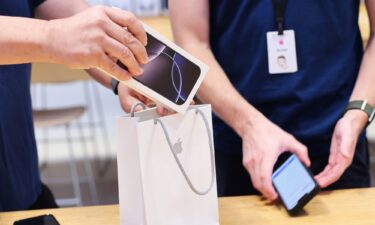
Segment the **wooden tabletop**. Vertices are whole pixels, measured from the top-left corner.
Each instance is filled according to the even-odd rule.
[[[220,224],[225,225],[312,225],[375,225],[375,188],[369,188],[367,189],[358,189],[344,190],[329,192],[324,192],[320,194],[307,205],[304,212],[299,217],[289,217],[281,205],[271,205],[256,196],[222,198],[219,200],[220,210]],[[69,208],[48,210],[28,211],[5,213],[0,213],[0,225],[12,225],[15,220],[21,219],[44,214],[53,214],[62,225],[80,225],[84,224],[95,225],[115,225],[119,224],[119,209],[117,205],[103,206],[76,208]]]

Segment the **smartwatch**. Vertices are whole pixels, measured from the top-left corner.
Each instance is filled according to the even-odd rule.
[[[374,120],[375,114],[375,110],[372,106],[368,104],[367,100],[356,100],[354,101],[350,101],[347,106],[345,110],[346,113],[349,110],[360,110],[364,112],[368,115],[368,121],[367,125],[368,125]]]
[[[111,78],[111,88],[114,94],[117,95],[118,95],[118,89],[119,81],[113,78]]]

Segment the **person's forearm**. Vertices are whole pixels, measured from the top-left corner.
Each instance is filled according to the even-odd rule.
[[[0,65],[9,64],[14,64],[36,62],[54,62],[48,52],[48,41],[47,28],[48,21],[43,20],[15,17],[0,16],[0,44],[1,48],[0,55]],[[66,17],[73,15],[87,8],[88,6],[86,2],[82,0],[75,0],[69,4],[64,0],[48,0],[36,9],[36,13],[41,18],[46,19],[50,19]],[[57,7],[60,5],[65,7]]]
[[[209,4],[209,0],[191,0],[187,1],[170,1],[169,9],[175,42],[186,50],[205,62],[210,68],[207,76],[204,80],[198,92],[198,96],[201,101],[211,104],[215,113],[220,117],[242,137],[247,133],[260,121],[265,121],[258,118],[263,118],[263,115],[248,103],[233,86],[225,73],[214,57],[209,45],[210,40],[209,15],[210,11]]]
[[[0,65],[9,64],[14,64],[34,62],[49,62],[49,57],[45,47],[45,43],[47,42],[46,31],[47,22],[42,20],[30,19],[26,18],[14,17],[0,16],[0,49],[1,47],[0,55]]]
[[[95,80],[99,83],[103,85],[104,87],[111,88],[111,77],[98,69],[93,68],[91,69],[87,69],[86,72]]]
[[[372,36],[369,41],[369,43],[365,51],[361,66],[357,80],[354,89],[350,98],[350,100],[367,100],[369,105],[375,106],[375,91],[374,87],[375,83],[375,76],[374,72],[375,70],[375,43],[374,36]],[[353,121],[353,125],[360,131],[364,128],[368,120],[368,116],[363,112],[355,110],[357,111],[350,112],[350,117]]]
[[[372,36],[369,41],[369,43],[365,51],[361,66],[355,87],[351,96],[351,100],[367,100],[370,105],[375,106],[375,91],[374,87],[375,83],[375,77],[374,73],[375,69],[375,46],[374,37]]]
[[[209,65],[210,69],[198,92],[198,97],[202,102],[211,104],[214,112],[235,130],[241,136],[245,131],[246,127],[257,121],[257,118],[264,116],[248,103],[233,86],[220,66],[217,62],[209,47],[207,45],[198,43],[199,44],[182,44],[182,47]]]
[[[78,13],[88,8],[89,4],[84,0],[47,0],[36,9],[35,14],[36,18],[38,18],[48,20],[69,17]]]

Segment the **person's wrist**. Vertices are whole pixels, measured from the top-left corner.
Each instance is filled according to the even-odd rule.
[[[235,128],[234,128],[240,137],[243,138],[250,133],[252,133],[255,128],[256,127],[264,121],[264,116],[259,112],[253,108],[249,108],[251,109],[244,110],[242,114],[241,112],[240,115],[236,116],[236,123]]]
[[[355,131],[358,135],[365,129],[367,124],[368,124],[368,115],[364,112],[360,110],[349,110],[344,114],[345,115],[341,118],[347,120],[352,126]]]
[[[35,19],[31,24],[30,22],[30,26],[33,26],[33,31],[32,35],[27,37],[24,41],[27,46],[25,50],[25,55],[29,55],[31,63],[32,62],[49,62],[47,61],[46,52],[46,45],[48,42],[48,38],[46,38],[46,33],[48,21],[42,20],[38,20]]]
[[[57,24],[56,20],[49,20],[51,21],[46,21],[46,22],[43,29],[43,34],[41,40],[41,45],[42,53],[45,62],[54,63],[59,63],[58,56],[56,52],[56,34],[58,31]],[[64,28],[59,28],[62,29]]]

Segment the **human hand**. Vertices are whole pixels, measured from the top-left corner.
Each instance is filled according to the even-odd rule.
[[[142,103],[147,107],[154,107],[156,106],[157,111],[160,116],[163,116],[168,115],[174,113],[169,110],[165,108],[160,105],[156,104],[149,99],[124,85],[123,83],[119,83],[118,90],[118,94],[121,106],[124,111],[128,113],[131,111],[132,106],[138,103]],[[135,108],[135,112],[141,111],[143,109],[140,105]]]
[[[273,168],[280,154],[284,152],[289,151],[296,154],[299,159],[308,167],[310,163],[306,146],[297,141],[294,137],[275,125],[262,115],[260,115],[256,119],[252,119],[253,123],[249,125],[242,136],[243,146],[243,165],[250,174],[253,186],[265,196],[268,200],[275,200],[278,196],[272,184],[272,176]]]
[[[47,53],[48,61],[51,62],[63,64],[73,68],[87,69],[90,68],[98,68],[117,77],[118,79],[123,80],[129,79],[133,75],[138,75],[144,72],[139,64],[146,64],[148,60],[146,49],[144,47],[147,43],[147,37],[142,24],[134,15],[121,9],[102,6],[94,6],[74,16],[67,18],[49,21],[46,26],[46,45],[44,49]],[[114,58],[118,59],[127,67],[127,71],[118,66]]]
[[[142,103],[146,106],[151,102],[146,97],[127,87],[127,86],[120,82],[118,86],[118,93],[120,104],[122,108],[125,112],[130,113],[132,106],[138,103]],[[141,106],[137,106],[135,109],[136,112],[141,111],[143,108]]]
[[[328,164],[322,172],[315,177],[320,187],[324,188],[337,181],[341,177],[345,170],[349,167],[352,162],[354,155],[358,138],[361,133],[365,127],[367,123],[367,116],[364,112],[357,110],[350,110],[340,119],[336,125],[331,142],[330,153]]]

